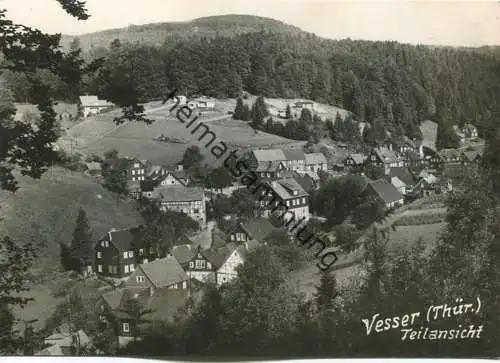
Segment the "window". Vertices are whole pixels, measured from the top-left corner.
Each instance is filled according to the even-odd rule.
[[[145,277],[143,276],[136,276],[136,282],[141,283],[145,282]]]
[[[182,284],[182,288],[185,289],[187,288],[187,281],[184,281]]]
[[[235,235],[231,235],[231,241],[234,241],[235,239]]]
[[[199,213],[199,209],[195,208],[194,211],[195,214],[198,214]]]
[[[102,258],[102,254],[99,250],[97,253],[97,257],[98,259]]]
[[[135,175],[135,170],[132,170],[132,175]]]
[[[135,267],[134,264],[131,264],[130,267],[130,272],[131,272],[135,271]]]
[[[103,268],[102,270],[102,265],[98,265],[98,272],[102,272]]]
[[[194,268],[194,262],[191,261],[189,264],[189,266],[191,269]]]
[[[212,267],[210,262],[207,262],[207,268],[209,269],[213,268]]]
[[[204,269],[205,267],[205,261],[203,260],[196,260],[196,269]]]
[[[127,333],[131,331],[130,330],[129,323],[123,323],[123,332]]]
[[[128,251],[128,257],[131,258],[133,257],[133,251]]]
[[[128,258],[128,252],[126,251],[124,252],[123,253],[123,258],[126,259]]]
[[[139,163],[135,163],[134,166],[134,168],[139,168],[140,166],[140,164]]]
[[[144,250],[142,249],[143,248],[139,249],[139,254],[141,257],[144,253]]]
[[[124,271],[125,273],[129,273],[129,265],[125,265],[124,267]]]
[[[101,247],[102,245],[104,248],[105,244],[105,241],[102,241],[101,243]]]
[[[305,204],[306,203],[306,199],[304,196],[302,199],[302,204]]]
[[[288,199],[286,202],[286,206],[289,207],[290,206],[290,202]]]
[[[109,241],[105,241],[105,247],[109,247]]]
[[[240,241],[241,239],[241,237],[239,233],[236,235],[236,241]]]

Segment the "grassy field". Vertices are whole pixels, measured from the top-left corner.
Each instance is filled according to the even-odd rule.
[[[427,121],[423,121],[419,127],[422,133],[423,139],[423,145],[435,150],[435,144],[437,136],[437,123],[434,122],[429,120],[425,120]]]
[[[82,173],[78,173],[55,167],[51,169],[39,180],[33,180],[27,177],[19,177],[20,183],[20,189],[13,195],[6,192],[0,192],[1,207],[0,212],[0,230],[2,235],[7,235],[21,243],[33,241],[39,249],[40,257],[37,262],[37,267],[50,271],[58,268],[59,256],[59,242],[69,243],[75,226],[75,220],[80,206],[85,210],[95,238],[99,238],[112,227],[121,228],[133,226],[141,222],[141,218],[133,205],[128,202],[122,202],[118,205],[114,196],[93,180]]]
[[[156,120],[152,125],[136,122],[132,122],[117,126],[112,121],[113,117],[120,112],[116,111],[88,118],[68,131],[67,135],[60,140],[59,144],[68,149],[88,154],[96,153],[101,154],[113,148],[118,149],[122,155],[148,160],[155,164],[173,164],[180,161],[185,150],[191,145],[198,145],[205,154],[207,163],[211,164],[216,161],[208,155],[210,150],[203,147],[209,136],[200,143],[197,139],[203,133],[203,129],[198,130],[195,135],[190,135],[195,126],[191,126],[188,130],[173,114],[169,114],[168,108],[150,113],[148,117]],[[204,112],[198,120],[207,123],[216,136],[217,141],[223,141],[231,148],[300,146],[302,143],[254,130],[245,122],[232,120],[227,113],[219,112]],[[171,138],[179,139],[180,143],[172,142],[158,142],[153,140],[162,134]]]

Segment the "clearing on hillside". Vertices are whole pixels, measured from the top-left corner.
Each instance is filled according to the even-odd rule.
[[[59,268],[59,246],[61,242],[70,244],[77,214],[80,207],[85,210],[95,239],[102,237],[111,227],[124,228],[134,226],[144,222],[132,202],[122,202],[118,204],[115,196],[93,180],[82,173],[74,172],[58,167],[53,167],[43,175],[40,180],[34,180],[28,177],[16,176],[20,182],[20,188],[15,195],[4,191],[0,192],[1,207],[0,212],[0,230],[15,241],[21,243],[33,242],[39,251],[36,267],[43,270],[52,271]]]

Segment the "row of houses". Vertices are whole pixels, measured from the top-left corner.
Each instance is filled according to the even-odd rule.
[[[361,154],[357,153],[351,154],[344,159],[343,166],[350,170],[358,171],[362,170],[365,165],[374,165],[382,168],[386,174],[394,167],[427,167],[438,170],[443,170],[446,165],[451,164],[461,164],[466,165],[479,162],[483,154],[484,146],[480,145],[474,147],[470,146],[465,148],[457,149],[442,149],[437,151],[427,148],[425,150],[421,144],[418,153],[414,142],[407,140],[400,147],[398,151],[394,150],[392,146],[382,146],[373,148],[368,155]]]
[[[246,157],[249,167],[263,180],[277,179],[283,176],[285,171],[296,172],[303,175],[306,174],[317,180],[319,170],[327,172],[328,168],[327,160],[323,153],[305,153],[301,150],[289,149],[260,149],[258,150],[252,150],[247,153]]]
[[[141,243],[137,230],[110,231],[108,236],[101,239],[95,246],[95,260],[102,277],[126,277],[124,286],[101,295],[95,305],[100,321],[106,325],[112,324],[120,337],[128,337],[133,334],[135,319],[126,309],[127,300],[135,299],[143,309],[150,309],[151,313],[148,318],[151,323],[171,321],[189,299],[196,301],[201,297],[203,284],[214,283],[220,286],[234,279],[237,275],[236,268],[245,262],[247,254],[263,243],[267,237],[277,229],[266,218],[259,218],[246,223],[240,223],[228,236],[215,229],[199,236],[204,243],[199,243],[197,236],[190,238],[186,244],[174,246],[166,257],[147,260],[155,253],[150,253],[145,245]],[[117,275],[108,271],[114,271],[115,261],[119,261],[119,265],[124,267],[116,269]]]

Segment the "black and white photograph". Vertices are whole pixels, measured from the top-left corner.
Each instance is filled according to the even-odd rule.
[[[0,356],[120,357],[185,361],[236,361],[358,358],[500,358],[500,1],[421,1],[191,0],[0,0]]]

